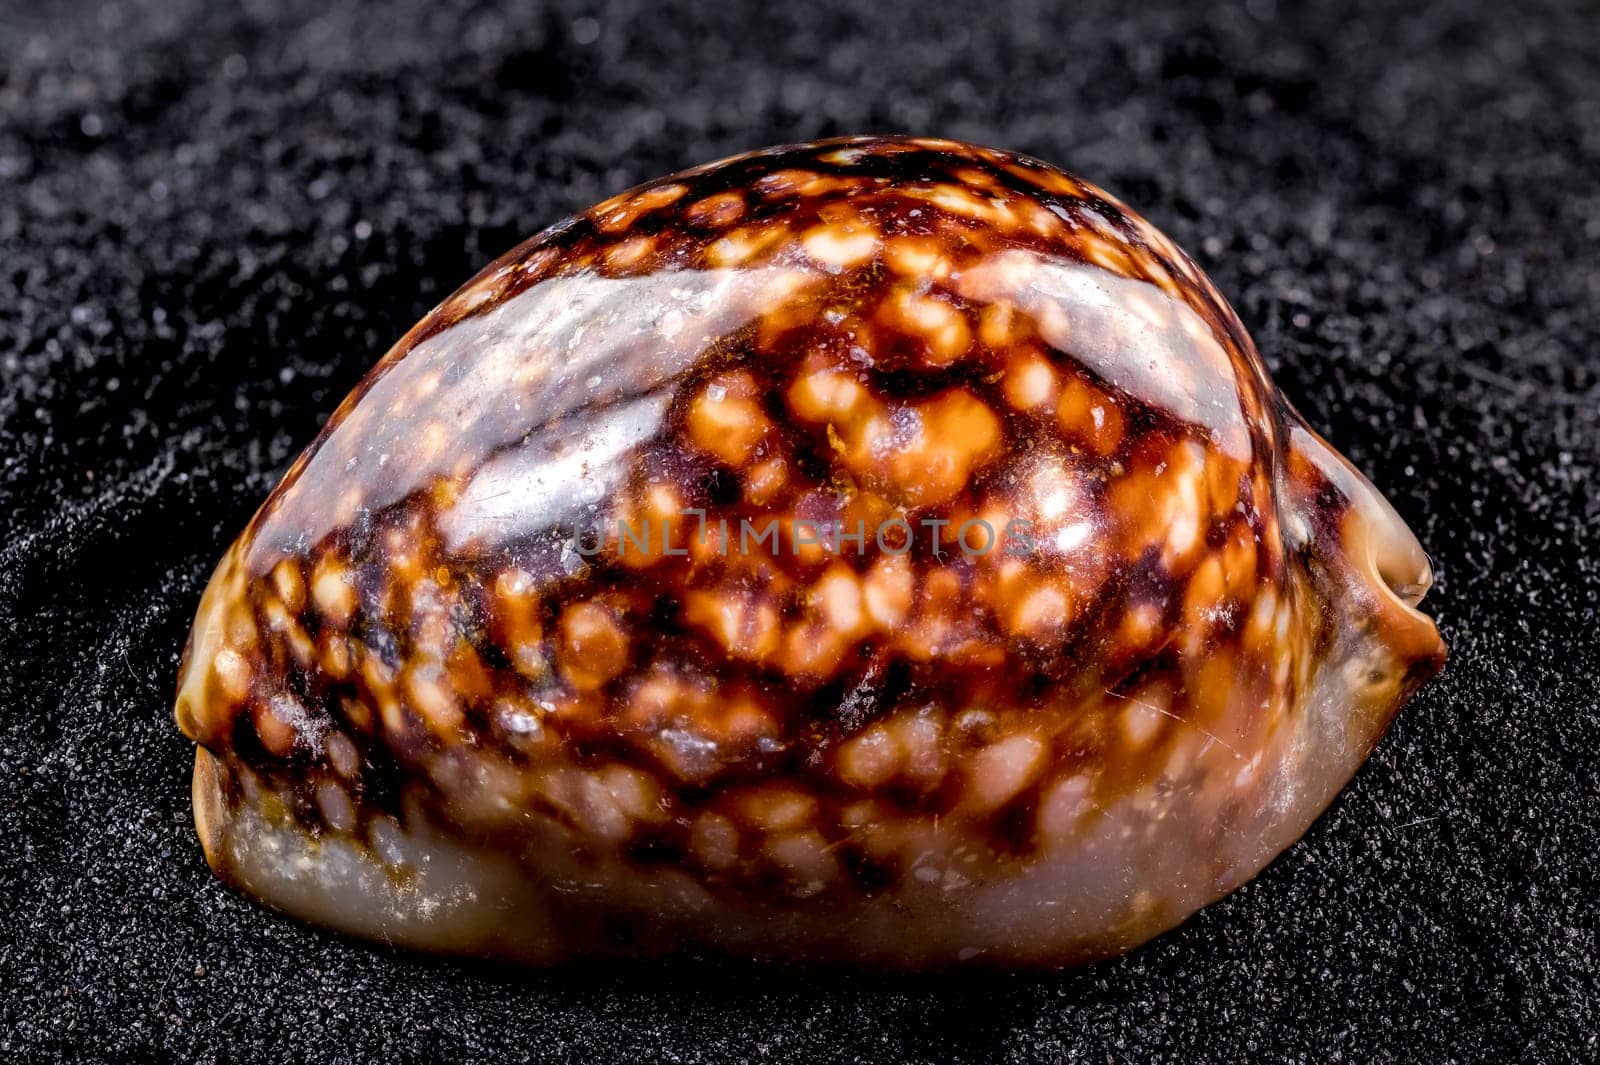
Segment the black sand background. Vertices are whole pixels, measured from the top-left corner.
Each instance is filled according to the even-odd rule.
[[[0,1058],[281,1060],[814,1061],[1580,1061],[1599,1055],[1600,789],[1600,10],[1591,5],[1150,5],[1034,6],[988,3],[551,6],[406,0],[362,9],[324,1],[0,3]],[[391,340],[484,262],[559,216],[650,176],[766,143],[887,130],[943,134],[1024,150],[1104,183],[1190,248],[1234,302],[1293,401],[1393,497],[1435,558],[1441,581],[1429,600],[1454,653],[1329,814],[1253,885],[1131,957],[1062,975],[912,981],[712,966],[519,974],[404,956],[344,941],[267,914],[212,881],[189,826],[189,748],[169,720],[176,658],[209,566],[327,413]]]

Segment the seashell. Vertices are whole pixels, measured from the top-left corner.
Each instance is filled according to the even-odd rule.
[[[705,953],[906,968],[1066,965],[1129,950],[1237,887],[1301,834],[1360,765],[1397,710],[1445,658],[1435,626],[1414,608],[1432,580],[1426,556],[1390,505],[1281,398],[1240,322],[1201,271],[1162,234],[1098,188],[1027,157],[947,141],[867,138],[767,149],[639,186],[545,231],[487,268],[413,328],[346,399],[226,554],[204,594],[181,668],[176,719],[197,747],[192,799],[205,854],[219,876],[275,908],[338,930],[418,948],[546,963],[579,956]]]

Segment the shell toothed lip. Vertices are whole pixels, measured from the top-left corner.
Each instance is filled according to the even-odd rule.
[[[706,953],[903,968],[1066,965],[1128,950],[1241,884],[1302,833],[1355,771],[1402,704],[1443,663],[1444,645],[1416,605],[1432,581],[1426,554],[1386,500],[1281,399],[1241,324],[1210,282],[1169,239],[1098,188],[1035,160],[959,142],[859,137],[771,149],[697,168],[632,189],[542,233],[487,268],[413,328],[347,398],[225,555],[204,594],[180,671],[177,722],[197,744],[196,826],[215,871],[271,906],[340,930],[424,949],[547,963],[578,956]]]

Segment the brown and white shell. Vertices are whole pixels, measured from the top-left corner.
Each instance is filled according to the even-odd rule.
[[[548,962],[578,956],[714,953],[904,968],[1067,964],[1128,950],[1238,886],[1298,837],[1355,771],[1400,706],[1444,660],[1436,627],[1413,608],[1431,581],[1426,556],[1392,509],[1277,393],[1241,323],[1196,266],[1164,236],[1101,190],[1033,159],[953,142],[870,137],[771,149],[655,180],[549,229],[490,266],[410,331],[344,402],[223,558],[202,600],[181,671],[176,718],[198,746],[193,795],[198,831],[216,873],[276,908],[343,931],[427,949]]]

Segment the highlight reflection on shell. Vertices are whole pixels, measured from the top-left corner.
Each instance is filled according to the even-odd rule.
[[[492,265],[416,326],[347,399],[223,558],[202,600],[180,677],[177,720],[196,744],[195,817],[217,873],[273,906],[335,928],[423,948],[547,962],[578,955],[705,952],[908,967],[1068,964],[1129,949],[1236,887],[1301,834],[1359,765],[1402,703],[1444,660],[1435,626],[1413,608],[1431,580],[1425,555],[1385,500],[1286,406],[1233,312],[1184,253],[1103,191],[1031,159],[954,142],[860,138],[769,150],[688,171],[627,192],[541,234]]]

